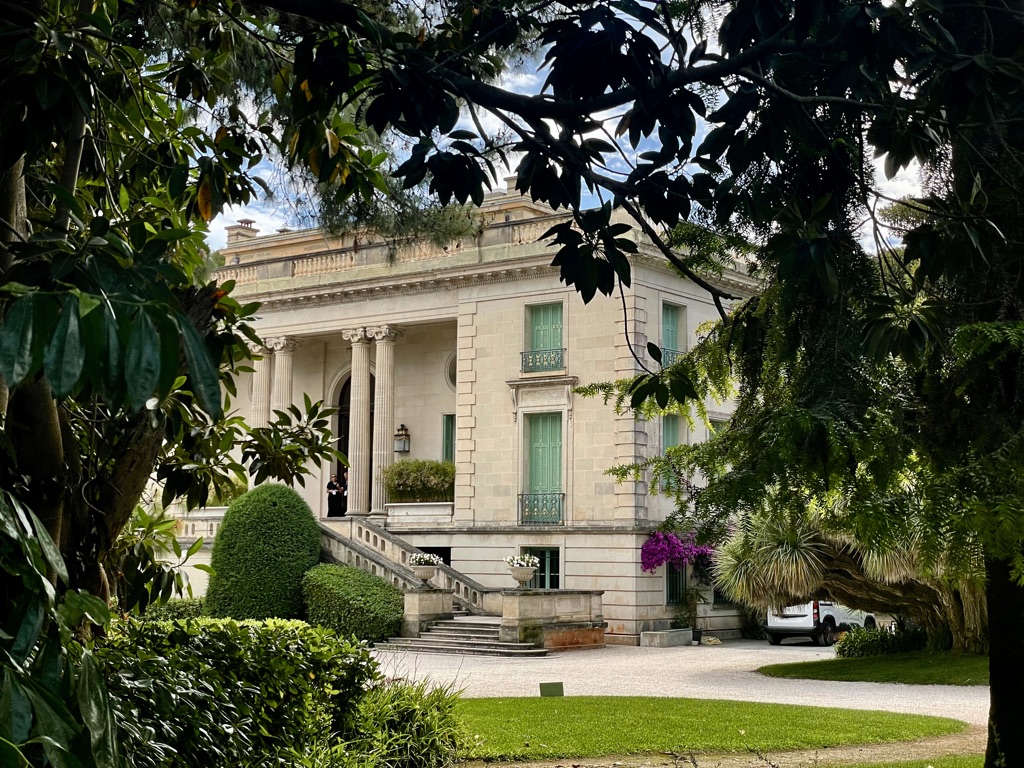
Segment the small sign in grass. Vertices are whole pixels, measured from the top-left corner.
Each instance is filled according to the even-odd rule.
[[[542,682],[539,684],[540,696],[543,697],[560,697],[564,696],[564,688],[562,682]]]
[[[669,752],[742,752],[756,750],[766,753],[788,750],[820,749],[847,744],[898,742],[963,731],[967,724],[951,719],[893,713],[729,701],[634,697],[572,697],[546,698],[464,699],[459,705],[470,732],[478,737],[469,757],[487,760],[552,759]]]

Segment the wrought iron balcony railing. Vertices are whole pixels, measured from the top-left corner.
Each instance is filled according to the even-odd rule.
[[[560,370],[564,369],[565,349],[546,349],[521,352],[521,358],[522,362],[521,371],[525,373],[534,372],[542,372]]]
[[[678,361],[684,354],[684,352],[668,348],[662,348],[662,366],[667,367],[672,365]]]
[[[560,525],[563,521],[564,493],[528,493],[519,495],[519,523],[525,525],[533,524],[546,525]]]

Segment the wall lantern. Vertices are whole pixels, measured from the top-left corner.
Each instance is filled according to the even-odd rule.
[[[402,423],[394,435],[394,452],[399,453],[408,453],[410,450],[410,434],[408,428]]]

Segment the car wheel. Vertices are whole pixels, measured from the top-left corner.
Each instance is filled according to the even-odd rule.
[[[767,633],[767,638],[770,645],[776,646],[780,644],[782,639],[779,635],[772,633]]]
[[[834,624],[830,621],[825,621],[821,626],[820,631],[815,640],[817,645],[825,647],[833,645],[836,640],[836,629]]]

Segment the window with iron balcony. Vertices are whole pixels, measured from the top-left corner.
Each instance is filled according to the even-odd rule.
[[[565,369],[565,351],[562,338],[563,322],[563,306],[561,302],[530,306],[527,310],[526,348],[522,353],[521,372],[526,373],[558,371]]]

